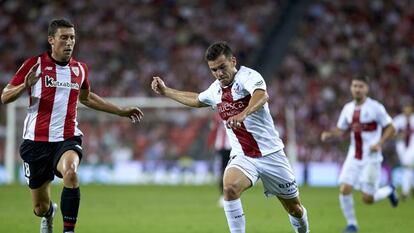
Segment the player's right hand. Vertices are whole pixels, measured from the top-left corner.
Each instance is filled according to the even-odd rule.
[[[39,66],[39,62],[32,67],[25,77],[25,79],[24,84],[26,88],[28,88],[34,85],[39,80],[41,72],[40,74],[40,72],[36,74],[37,70]]]
[[[164,95],[165,93],[165,89],[167,88],[163,80],[159,77],[153,77],[153,79],[151,85],[151,86],[154,91],[155,92],[159,94]]]

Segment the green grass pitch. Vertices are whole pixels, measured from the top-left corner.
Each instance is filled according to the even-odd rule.
[[[80,211],[76,233],[219,233],[228,232],[225,217],[222,209],[217,206],[218,192],[216,186],[121,186],[89,185],[81,187],[82,196]],[[395,209],[391,208],[387,199],[372,206],[362,204],[360,194],[356,193],[354,195],[361,233],[414,233],[414,198],[401,203],[399,207]],[[246,233],[293,233],[286,213],[275,198],[266,199],[262,192],[262,187],[258,185],[243,194],[242,199],[246,217]],[[39,232],[39,219],[32,214],[32,210],[29,191],[26,186],[15,185],[11,186],[0,186],[0,232],[14,233]],[[312,233],[339,233],[345,225],[338,203],[338,193],[336,188],[317,188],[301,187],[301,198],[308,211]],[[52,186],[52,196],[54,200],[60,200],[61,185]],[[62,223],[60,210],[55,219],[55,232],[62,232]]]

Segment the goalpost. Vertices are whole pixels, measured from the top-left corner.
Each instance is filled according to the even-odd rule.
[[[286,125],[286,129],[288,137],[286,148],[287,155],[292,166],[294,169],[297,162],[297,148],[296,133],[295,116],[295,112],[293,108],[291,107],[286,107],[285,109]]]
[[[16,118],[16,104],[17,103],[13,102],[7,105],[7,114],[6,129],[6,133],[5,154],[4,152],[5,158],[4,158],[6,173],[6,183],[10,184],[15,182],[15,156],[16,138],[15,140],[16,134],[15,120]]]

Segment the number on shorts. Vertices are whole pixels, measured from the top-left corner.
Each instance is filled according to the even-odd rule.
[[[24,162],[23,165],[24,172],[26,177],[30,177],[30,168],[28,163]]]

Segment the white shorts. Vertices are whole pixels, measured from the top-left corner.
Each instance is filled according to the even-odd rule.
[[[243,172],[251,181],[253,185],[254,185],[260,177],[264,187],[264,192],[267,197],[276,196],[285,199],[291,199],[297,197],[299,193],[294,174],[291,168],[287,158],[283,150],[278,151],[265,156],[257,158],[253,158],[242,155],[232,157],[226,169],[232,168],[236,168]]]
[[[360,190],[365,193],[372,195],[374,195],[380,184],[381,172],[381,161],[365,161],[363,162],[349,157],[346,159],[339,177],[339,183],[341,184],[346,183],[344,184],[352,185],[355,189]]]

